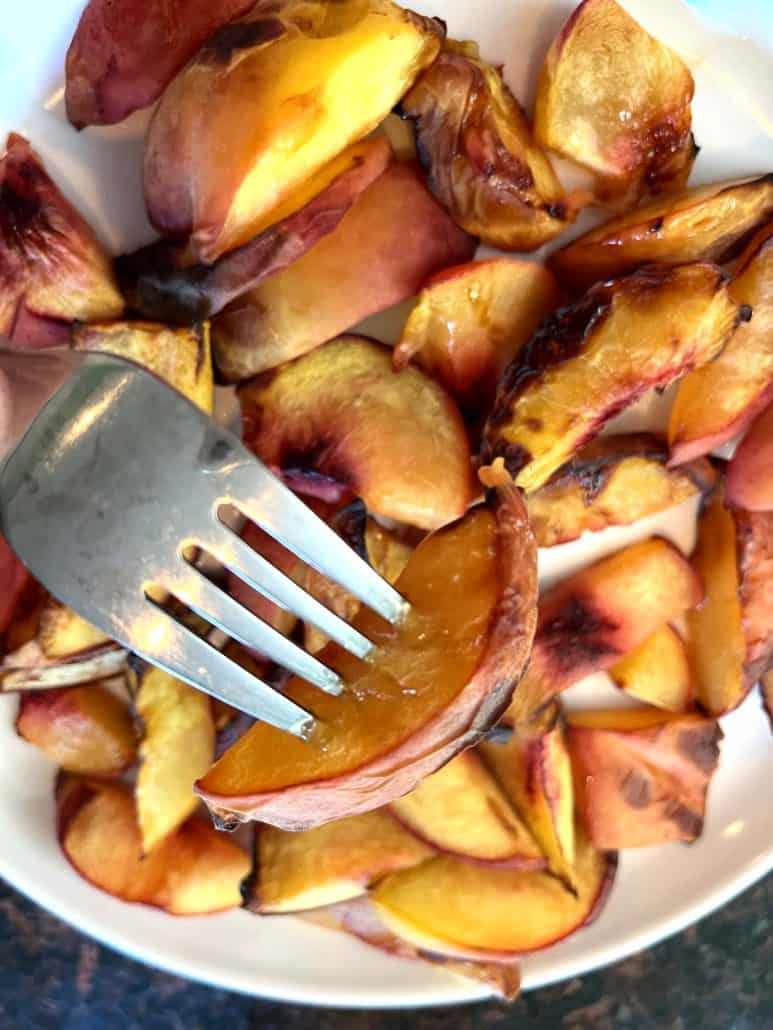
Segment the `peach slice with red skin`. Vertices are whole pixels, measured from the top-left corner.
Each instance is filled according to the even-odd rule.
[[[560,292],[551,274],[541,264],[513,259],[501,258],[468,263],[444,270],[427,281],[405,325],[393,359],[396,370],[404,368],[409,361],[415,362],[455,396],[464,410],[487,411],[493,402],[497,384],[505,369],[545,316],[557,306]]]
[[[672,464],[678,464],[714,450],[748,428],[755,418],[773,398],[773,222],[769,222],[753,239],[742,255],[729,287],[730,296],[740,305],[750,307],[751,321],[740,324],[723,351],[714,361],[690,373],[680,381],[670,416],[669,437]]]
[[[430,276],[447,267],[471,259],[475,251],[475,240],[458,228],[426,188],[415,163],[394,163],[359,196],[338,226],[302,258],[236,300],[214,319],[212,328],[215,359],[221,376],[228,381],[242,380],[311,351],[366,318],[416,294]]]
[[[7,542],[4,536],[0,532],[0,581],[4,585],[0,601],[0,657],[16,650],[34,637],[38,626],[39,610],[45,591],[34,579]]]
[[[755,420],[734,454],[727,471],[727,500],[730,505],[752,511],[773,511],[773,405],[769,405]]]
[[[321,654],[323,662],[337,670],[349,688],[339,698],[330,699],[295,678],[285,692],[319,718],[310,740],[303,742],[258,723],[227,752],[199,782],[196,789],[215,813],[232,822],[258,819],[284,829],[303,829],[378,807],[399,798],[465,748],[475,743],[503,712],[527,661],[536,619],[536,550],[520,496],[511,484],[491,492],[486,506],[471,510],[463,519],[428,536],[416,549],[395,586],[412,604],[405,621],[390,627],[368,610],[361,609],[353,624],[377,645],[374,660],[363,664],[331,643]]]
[[[491,246],[504,250],[534,250],[557,235],[575,218],[548,158],[533,138],[527,117],[503,80],[500,70],[480,59],[477,43],[447,41],[437,60],[420,77],[400,103],[400,112],[415,123],[417,151],[433,193],[462,228]]]
[[[576,893],[569,892],[560,880],[547,871],[525,871],[481,867],[442,855],[413,868],[386,877],[374,889],[370,897],[380,917],[395,934],[420,948],[463,958],[502,960],[550,946],[592,921],[602,908],[614,878],[616,859],[596,849],[580,834],[575,864]]]
[[[89,225],[64,196],[49,176],[41,160],[24,137],[12,132],[7,138],[5,152],[0,162],[0,333],[21,348],[37,348],[66,343],[71,322],[118,318],[123,309],[123,300],[116,286],[110,260]]]
[[[588,675],[610,668],[664,624],[698,605],[704,597],[700,576],[676,547],[665,539],[651,538],[632,545],[578,572],[548,591],[540,601],[538,625],[528,672],[517,689],[506,719],[518,726],[531,719],[559,692]]]
[[[252,911],[264,914],[304,911],[338,903],[365,894],[369,886],[387,874],[419,863],[434,855],[435,851],[403,828],[394,816],[384,809],[349,817],[306,831],[290,833],[270,826],[258,826],[256,836],[255,871],[245,891],[247,907]]]
[[[381,175],[394,157],[389,142],[382,137],[353,144],[320,171],[291,205],[292,210],[283,218],[277,211],[277,221],[237,248],[210,264],[193,262],[186,243],[161,240],[118,258],[116,270],[121,288],[131,309],[148,318],[185,325],[211,317],[221,311],[227,304],[299,259],[337,226],[363,191]]]
[[[582,299],[547,319],[507,369],[486,427],[483,454],[484,461],[502,456],[517,482],[528,494],[544,484],[580,447],[598,435],[608,420],[651,388],[663,388],[689,370],[709,362],[720,353],[743,316],[749,316],[729,296],[722,270],[710,263],[678,266],[651,266],[626,277],[597,284]]]
[[[109,0],[88,0],[67,52],[66,66],[65,101],[68,119],[78,130],[90,125],[110,125],[122,121],[133,112],[153,104],[174,76],[217,28],[248,10],[255,0],[124,0],[119,4]]]
[[[516,868],[542,868],[545,860],[531,833],[481,759],[474,751],[468,750],[459,755],[441,769],[426,778],[408,794],[391,803],[390,810],[410,832],[439,851],[472,861]]]
[[[66,776],[59,781],[56,792],[58,836],[64,853],[77,873],[96,887],[121,900],[142,903],[159,908],[173,915],[202,915],[238,907],[241,901],[240,886],[250,869],[250,859],[242,849],[222,834],[198,819],[191,818],[147,856],[143,856],[131,789],[127,785]]]
[[[756,178],[721,182],[689,189],[677,195],[667,196],[613,218],[576,239],[550,256],[547,264],[563,285],[575,291],[582,291],[597,282],[629,273],[643,266],[654,263],[672,265],[708,261],[723,264],[738,255],[751,237],[773,217],[773,173]]]
[[[435,528],[461,515],[470,503],[472,491],[468,441],[462,419],[452,399],[422,371],[412,366],[397,374],[392,368],[390,349],[363,338],[345,336],[240,387],[244,442],[264,463],[283,471],[303,470],[321,474],[346,485],[374,514],[389,517],[426,529]]]
[[[102,685],[97,683],[57,690],[28,692],[22,695],[16,722],[16,730],[20,736],[43,751],[50,759],[67,772],[99,776],[117,776],[135,761],[136,745],[133,723],[128,707]]]
[[[697,715],[675,715],[651,708],[636,709],[616,709],[571,713],[569,717],[569,744],[575,771],[580,814],[592,842],[599,848],[630,848],[676,841],[694,841],[702,831],[708,785],[717,765],[722,732],[715,720]]]
[[[274,4],[257,3],[244,17],[218,29],[166,89],[147,131],[144,168],[145,198],[150,218],[163,235],[187,240],[194,260],[211,263],[274,223],[290,197],[341,151],[376,128],[420,73],[438,55],[445,29],[439,21],[414,14],[387,0],[339,0],[336,4],[281,0]]]
[[[586,0],[576,7],[548,50],[538,81],[534,121],[535,137],[542,146],[586,167],[598,177],[598,193],[603,197],[627,194],[633,200],[642,193],[659,193],[684,187],[698,151],[691,130],[691,103],[695,87],[690,71],[676,53],[645,31],[615,0]]]

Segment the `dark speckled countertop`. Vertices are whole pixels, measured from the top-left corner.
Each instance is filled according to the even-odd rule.
[[[201,986],[146,968],[90,941],[10,889],[0,885],[0,1030],[212,1030],[225,1026],[233,1030],[393,1030],[407,1026],[421,1030],[617,1030],[772,1030],[773,1014],[773,877],[768,878],[702,923],[648,951],[607,969],[529,994],[509,1006],[497,1002],[405,1012],[318,1010],[267,1002]]]

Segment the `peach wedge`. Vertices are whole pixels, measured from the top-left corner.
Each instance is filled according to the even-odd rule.
[[[699,261],[712,261],[722,264],[738,255],[751,237],[773,217],[773,173],[756,178],[721,182],[690,189],[676,195],[664,197],[607,221],[551,255],[548,264],[561,283],[575,291],[581,291],[599,281],[625,274],[650,263],[675,265]]]
[[[228,381],[242,380],[304,354],[352,327],[355,323],[416,294],[430,276],[444,268],[472,258],[476,242],[456,226],[426,188],[414,164],[394,164],[358,197],[339,225],[302,258],[237,299],[213,320],[213,346],[219,373]]]
[[[287,694],[319,717],[312,739],[304,742],[259,723],[237,742],[198,783],[198,791],[216,815],[233,823],[255,818],[287,830],[300,830],[373,809],[401,797],[463,749],[475,743],[503,712],[528,659],[536,616],[536,551],[521,498],[511,485],[491,492],[486,506],[471,510],[463,519],[430,535],[417,547],[395,586],[412,604],[405,622],[391,627],[363,608],[352,623],[376,644],[378,657],[364,665],[331,644],[321,653],[322,660],[339,672],[349,688],[340,697],[330,698],[295,679],[286,687]]]
[[[727,475],[727,501],[732,506],[753,511],[773,511],[773,405],[766,408],[755,420],[737,449],[729,465]]]
[[[464,410],[485,413],[491,407],[499,379],[507,366],[543,320],[558,304],[559,292],[553,276],[542,266],[528,261],[501,258],[475,262],[447,269],[432,277],[423,288],[416,306],[409,316],[394,352],[394,368],[402,369],[411,361],[419,365],[456,397]]]
[[[292,833],[269,826],[259,826],[256,835],[255,871],[246,891],[246,903],[250,910],[263,914],[303,911],[334,904],[365,894],[369,886],[385,875],[414,865],[434,855],[434,850],[405,830],[387,810],[378,810],[346,818],[309,830]]]
[[[576,539],[586,532],[596,532],[615,525],[629,525],[643,518],[679,504],[698,493],[707,494],[717,480],[717,473],[707,458],[700,458],[678,468],[667,467],[669,453],[666,438],[644,433],[631,433],[600,437],[580,450],[541,487],[528,497],[527,505],[531,522],[539,547],[551,547]]]
[[[58,833],[63,852],[77,873],[96,887],[121,900],[151,905],[174,915],[202,915],[238,907],[241,903],[240,886],[250,869],[249,856],[233,842],[202,821],[190,819],[149,855],[142,857],[140,833],[135,816],[133,797],[129,786],[67,776],[59,781],[56,792]]]
[[[0,161],[0,321],[0,332],[20,347],[40,347],[66,343],[71,322],[117,318],[123,310],[123,300],[116,286],[110,260],[89,225],[63,195],[48,175],[41,160],[24,137],[13,133],[8,136],[5,153]]]
[[[680,382],[670,417],[669,438],[673,463],[678,464],[711,451],[745,430],[773,397],[773,222],[770,222],[751,242],[740,259],[729,288],[730,296],[740,305],[750,308],[751,320],[739,326],[721,355],[711,363],[688,374]]]
[[[730,297],[722,271],[715,265],[700,263],[677,267],[652,266],[624,278],[598,284],[574,305],[561,309],[540,328],[507,369],[486,428],[483,456],[486,461],[501,456],[519,486],[529,493],[540,487],[583,445],[597,436],[608,420],[651,388],[663,388],[686,372],[710,361],[719,354],[744,314]]]
[[[704,597],[700,576],[672,543],[660,538],[651,538],[627,547],[574,574],[545,593],[540,601],[538,627],[528,672],[516,691],[506,719],[520,727],[542,709],[560,691],[590,674],[609,669],[663,625],[699,604]]]
[[[322,474],[350,488],[374,514],[391,517],[425,529],[433,529],[463,514],[471,499],[469,451],[464,425],[452,399],[422,371],[413,367],[394,373],[389,349],[364,338],[345,336],[240,387],[239,394],[242,409],[244,442],[265,463],[279,470]]]
[[[685,641],[671,625],[664,625],[608,670],[609,674],[615,685],[631,697],[660,709],[683,714],[691,708],[694,700],[694,683]]]
[[[249,9],[253,0],[123,0],[88,0],[68,49],[66,63],[65,100],[68,119],[78,129],[91,125],[109,125],[122,121],[134,111],[154,104],[174,76],[216,29]]]
[[[690,71],[677,54],[644,30],[615,0],[584,0],[572,13],[547,52],[539,78],[535,108],[534,131],[539,144],[589,169],[599,179],[598,190],[601,196],[636,195],[679,189],[685,185],[697,152],[691,130],[691,103],[695,86]]]
[[[501,71],[480,59],[477,44],[448,41],[440,55],[401,101],[400,112],[415,123],[418,154],[432,191],[461,227],[487,244],[503,250],[534,250],[557,235],[575,218],[548,158],[532,138],[531,128],[522,109],[503,81]]]
[[[210,263],[227,251],[242,244],[277,220],[276,213],[293,193],[343,149],[375,129],[420,73],[437,56],[444,34],[440,21],[421,17],[387,0],[340,0],[335,4],[281,0],[276,4],[257,3],[244,17],[217,30],[165,91],[147,133],[144,170],[145,196],[150,218],[164,235],[187,239],[194,259]]]
[[[592,842],[599,848],[630,848],[676,841],[693,841],[701,834],[708,785],[718,762],[722,733],[715,720],[695,715],[676,716],[651,708],[602,710],[570,714],[569,722],[569,744],[575,771],[580,815]]]

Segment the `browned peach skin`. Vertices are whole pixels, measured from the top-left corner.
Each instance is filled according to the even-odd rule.
[[[121,121],[134,111],[147,107],[156,101],[172,78],[213,32],[223,24],[242,14],[253,4],[254,0],[125,0],[120,3],[109,0],[88,0],[67,53],[65,95],[68,119],[78,129],[91,125],[110,125]]]
[[[334,5],[296,0],[279,0],[274,4],[257,3],[244,17],[218,29],[166,89],[147,132],[144,169],[145,198],[150,218],[163,235],[188,241],[193,259],[210,263],[229,250],[239,246],[288,213],[285,206],[297,190],[343,150],[375,129],[420,73],[437,56],[445,29],[436,19],[423,18],[387,0],[340,0]]]
[[[258,827],[256,835],[255,870],[245,891],[246,906],[252,911],[264,914],[304,911],[338,903],[364,894],[370,885],[389,873],[410,867],[435,855],[434,850],[406,831],[386,809],[345,818],[310,830],[290,833],[267,825]]]
[[[517,958],[509,957],[504,959],[498,956],[490,959],[455,958],[416,946],[389,929],[376,910],[370,897],[363,896],[305,914],[301,918],[315,925],[345,933],[386,953],[397,957],[424,961],[434,967],[466,980],[481,982],[495,994],[508,1001],[514,1000],[519,995],[521,976]]]
[[[319,173],[319,190],[315,192],[313,185],[305,184],[310,199],[239,247],[210,264],[192,262],[186,244],[165,240],[154,243],[119,258],[116,267],[119,283],[130,308],[147,318],[187,325],[216,315],[229,303],[297,260],[337,226],[361,193],[383,173],[393,157],[389,142],[383,137],[353,145]]]
[[[595,849],[580,833],[575,863],[576,893],[569,892],[560,880],[547,871],[523,871],[480,867],[443,855],[413,868],[387,877],[370,894],[377,912],[391,931],[419,948],[468,959],[489,960],[505,959],[550,946],[593,920],[601,909],[613,881],[616,864],[615,858]]]
[[[408,794],[392,803],[390,810],[411,833],[438,851],[483,864],[525,869],[543,868],[545,859],[534,838],[506,794],[498,784],[476,752],[469,750],[459,755],[441,769],[426,778]]]
[[[213,320],[213,343],[216,363],[222,377],[229,381],[241,380],[311,351],[363,319],[417,293],[429,277],[448,266],[471,259],[475,250],[475,241],[456,226],[428,191],[415,164],[395,164],[364,191],[337,227],[300,260],[235,301]]]
[[[678,468],[668,468],[669,450],[665,437],[643,432],[600,437],[583,448],[526,500],[530,518],[539,547],[550,547],[576,539],[586,532],[599,531],[614,525],[629,525],[642,518],[681,503],[697,493],[706,495],[717,481],[717,472],[708,459],[699,458]]]
[[[435,275],[424,285],[416,306],[410,314],[394,352],[394,367],[399,370],[413,360],[457,398],[464,411],[474,414],[487,413],[493,402],[498,381],[507,366],[545,317],[557,306],[560,294],[554,278],[542,265],[514,259],[489,259],[449,268]]]
[[[679,385],[670,416],[669,431],[672,464],[678,464],[708,453],[744,431],[773,398],[773,222],[769,222],[752,240],[740,259],[729,288],[730,295],[737,303],[751,311],[751,319],[738,327],[722,353],[713,362],[685,376]]]
[[[588,675],[611,667],[665,623],[698,605],[704,597],[700,577],[674,545],[661,538],[651,538],[626,548],[573,575],[546,593],[540,602],[538,627],[528,672],[517,689],[507,719],[519,725],[530,719],[560,691]]]
[[[138,902],[160,908],[172,915],[201,915],[238,907],[241,901],[240,886],[250,869],[249,856],[228,838],[200,820],[190,819],[148,855],[142,855],[140,834],[131,789],[126,785],[66,776],[59,780],[56,793],[58,835],[64,853],[78,874],[98,888],[124,901]]]
[[[729,465],[727,475],[727,498],[729,504],[752,511],[773,511],[773,404],[758,416],[739,446]]]
[[[650,266],[628,276],[595,285],[583,298],[547,319],[507,369],[486,427],[482,456],[485,462],[502,456],[519,486],[529,493],[542,486],[577,449],[598,435],[606,422],[649,389],[664,387],[692,368],[699,367],[718,355],[741,319],[749,315],[728,296],[727,282],[716,265],[700,263],[678,266]]]
[[[59,690],[29,692],[22,695],[16,722],[16,729],[20,736],[43,751],[56,765],[69,772],[100,776],[117,776],[135,761],[136,743],[132,719],[127,705],[98,683]]]
[[[737,256],[753,234],[768,222],[773,214],[773,173],[753,179],[726,181],[689,189],[677,195],[664,197],[612,219],[585,234],[551,255],[548,265],[564,286],[578,292],[602,280],[625,274],[650,263],[675,265],[698,261],[712,261],[722,264]]]
[[[609,669],[609,674],[616,686],[643,703],[671,712],[684,713],[693,707],[695,694],[694,681],[684,639],[671,625],[666,625],[657,630],[635,649]]]
[[[431,535],[416,548],[396,587],[412,604],[405,622],[392,628],[368,610],[361,610],[352,623],[377,645],[377,659],[365,665],[331,644],[322,653],[322,661],[339,671],[350,689],[332,699],[294,679],[285,691],[319,718],[310,741],[303,742],[258,723],[199,781],[197,789],[212,810],[232,822],[257,819],[285,829],[299,830],[372,809],[398,798],[479,738],[501,715],[527,661],[536,617],[536,551],[520,495],[510,486],[491,493],[487,506],[471,510],[462,520]]]
[[[533,139],[527,118],[496,67],[481,61],[476,43],[448,41],[437,59],[401,101],[400,112],[415,123],[418,156],[426,172],[430,188],[460,226],[486,244],[506,250],[534,250],[560,233],[575,217],[576,212],[563,191],[546,155]]]
[[[0,161],[0,333],[20,347],[44,347],[67,342],[71,322],[117,318],[123,310],[123,301],[115,283],[110,260],[89,225],[63,195],[48,175],[41,160],[24,137],[14,133],[8,136],[4,155]]]
[[[399,373],[393,372],[390,349],[360,337],[347,336],[331,342],[298,359],[245,384],[239,389],[245,444],[267,464],[282,471],[300,470],[327,477],[347,486],[375,514],[390,517],[428,530],[461,516],[470,502],[472,493],[468,443],[462,419],[452,399],[422,371],[412,366]],[[303,477],[295,477],[294,489],[303,489]]]
[[[603,848],[630,848],[676,841],[692,841],[701,835],[709,782],[717,766],[722,732],[715,720],[695,715],[672,715],[653,708],[603,710],[569,714],[569,744],[575,771],[579,810],[588,833],[595,846]]]
[[[590,169],[598,178],[598,193],[602,199],[622,195],[633,201],[643,193],[657,193],[684,187],[698,151],[691,130],[691,103],[695,86],[690,71],[677,54],[644,30],[615,0],[584,0],[572,13],[547,52],[539,78],[535,108],[534,131],[539,144]]]

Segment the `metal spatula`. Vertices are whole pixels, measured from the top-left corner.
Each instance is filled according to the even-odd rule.
[[[317,571],[334,580],[391,623],[400,619],[408,607],[400,595],[227,431],[159,379],[138,366],[108,354],[88,354],[37,413],[26,412],[0,470],[0,527],[16,553],[52,594],[130,650],[211,695],[297,736],[309,735],[314,716],[219,652],[146,596],[150,586],[163,589],[235,640],[259,650],[279,665],[333,695],[346,688],[335,672],[259,619],[222,590],[184,556],[199,547],[270,600],[312,624],[353,654],[366,658],[373,644],[289,579],[249,546],[220,518],[221,508],[231,505]],[[5,378],[6,401],[21,393],[18,384],[47,356],[5,351],[0,367],[13,370],[17,386]]]

